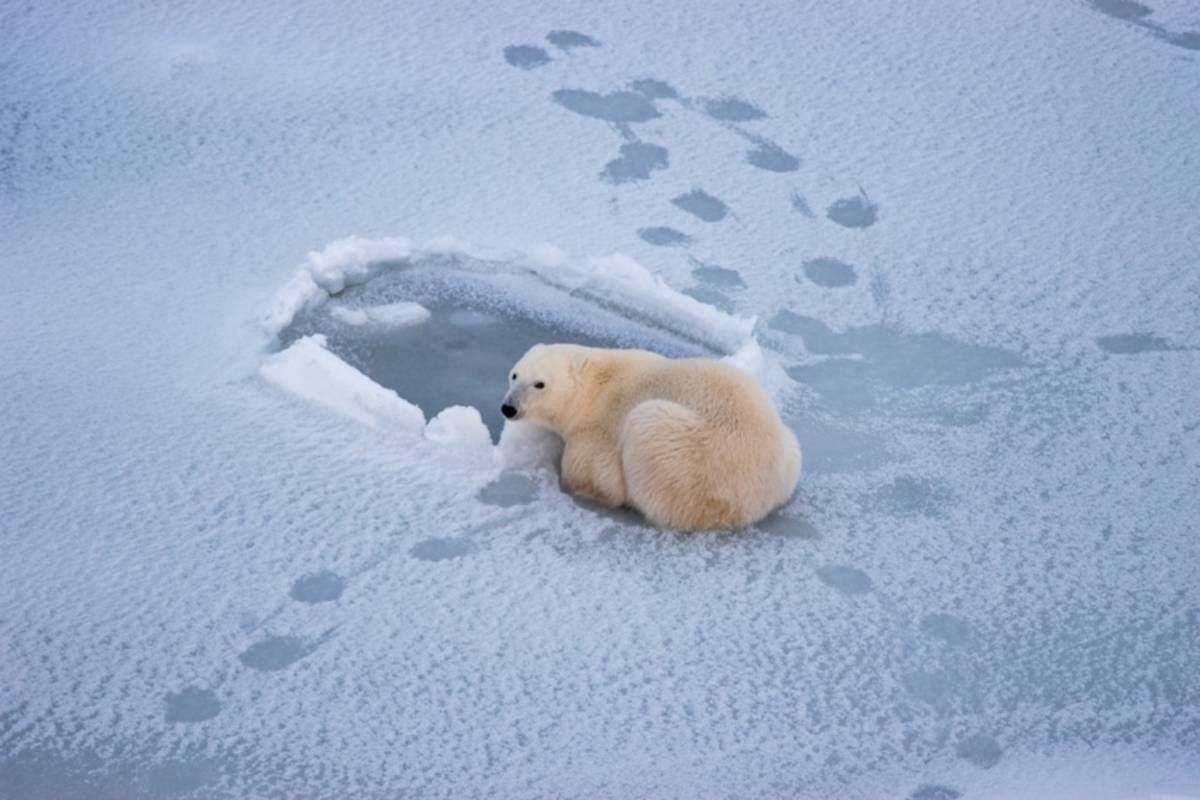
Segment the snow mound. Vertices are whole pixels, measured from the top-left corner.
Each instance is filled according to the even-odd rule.
[[[330,309],[330,313],[333,317],[346,324],[357,326],[373,323],[386,326],[403,326],[420,324],[430,318],[430,311],[418,303],[408,302],[398,302],[361,308],[350,308],[342,306],[336,306]]]
[[[425,428],[424,434],[426,439],[443,446],[466,451],[485,451],[490,453],[492,446],[491,438],[478,410],[472,407],[452,406],[444,410],[428,422]]]
[[[267,381],[284,390],[336,413],[374,428],[420,434],[425,429],[425,419],[420,409],[398,396],[395,392],[380,386],[327,350],[325,336],[316,335],[300,339],[284,350],[269,356],[260,368],[260,373]]]

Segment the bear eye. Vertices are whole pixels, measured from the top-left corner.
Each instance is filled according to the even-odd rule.
[[[515,372],[513,372],[511,378],[512,380],[516,380],[517,378],[517,373]]]
[[[545,383],[541,381],[534,383],[534,388],[539,389],[544,389],[545,387]]]

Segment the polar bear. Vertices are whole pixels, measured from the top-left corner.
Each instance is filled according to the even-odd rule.
[[[509,388],[500,411],[509,420],[526,419],[555,431],[565,440],[560,475],[568,491],[608,506],[632,505],[657,526],[686,530],[729,529],[751,525],[791,498],[800,474],[801,452],[794,434],[782,422],[768,395],[749,377],[731,366],[709,359],[670,359],[651,352],[557,344],[533,346],[509,372]]]

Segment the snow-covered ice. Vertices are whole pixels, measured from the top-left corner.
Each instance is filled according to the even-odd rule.
[[[401,326],[418,324],[428,319],[431,313],[418,303],[406,302],[399,302],[351,309],[344,306],[334,306],[330,311],[331,315],[340,321],[352,325],[362,325],[373,323],[388,326]]]
[[[281,352],[265,358],[260,373],[268,382],[341,415],[376,428],[385,427],[421,433],[425,426],[425,418],[420,409],[400,397],[393,391],[377,384],[327,350],[325,337],[318,334],[300,339]]]
[[[1200,798],[1200,171],[1200,8],[1189,0],[691,4],[615,3],[399,6],[16,3],[0,9],[0,266],[4,273],[0,358],[0,798],[532,797],[1029,798]],[[751,531],[683,537],[565,496],[552,469],[561,442],[525,425],[502,426],[497,408],[509,366],[530,344],[550,338],[726,358],[766,383],[804,447],[805,474],[795,500]]]

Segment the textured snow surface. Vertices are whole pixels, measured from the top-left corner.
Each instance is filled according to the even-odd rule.
[[[690,4],[616,2],[558,5],[10,4],[0,7],[0,336],[0,798],[654,797],[659,798],[1200,798],[1200,9],[1190,0]],[[512,352],[548,336],[728,357],[766,382],[805,449],[805,475],[793,503],[752,531],[683,537],[565,497],[552,472],[556,440],[494,419]]]

